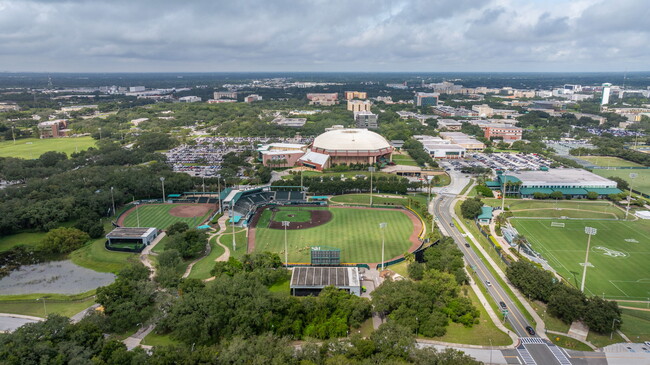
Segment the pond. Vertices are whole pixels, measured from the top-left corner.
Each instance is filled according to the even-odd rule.
[[[62,261],[54,261],[22,266],[0,280],[0,295],[9,295],[39,293],[78,294],[110,284],[115,281],[115,275],[110,273],[102,273],[78,266],[68,260]]]

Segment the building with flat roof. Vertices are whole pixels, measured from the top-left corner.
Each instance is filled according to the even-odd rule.
[[[367,98],[367,94],[366,92],[352,91],[345,91],[344,94],[346,100],[357,99],[365,99]]]
[[[445,129],[449,131],[460,131],[462,127],[462,122],[457,121],[452,119],[439,119],[437,122],[437,126],[438,130]]]
[[[359,274],[359,269],[356,267],[296,267],[292,269],[290,285],[292,295],[299,296],[318,295],[326,286],[333,286],[339,289],[348,291],[351,294],[361,296],[361,282]]]
[[[309,105],[318,105],[329,106],[333,105],[338,104],[338,93],[308,93],[306,96],[309,101]]]
[[[263,100],[263,97],[259,95],[255,94],[250,94],[252,95],[249,95],[244,98],[244,102],[249,103],[250,103]]]
[[[439,93],[431,93],[417,92],[414,97],[414,104],[417,106],[437,106],[438,104]]]
[[[504,175],[501,171],[497,171],[497,180],[498,184],[497,189],[505,188],[506,195],[513,195],[525,198],[532,198],[536,192],[546,194],[550,194],[556,191],[560,191],[566,196],[582,198],[586,197],[588,192],[595,192],[601,197],[605,197],[610,194],[617,194],[622,192],[617,187],[616,182],[582,169],[565,168],[561,169],[552,169],[529,171],[524,171],[508,172]]]
[[[54,120],[42,122],[38,123],[38,127],[39,133],[41,139],[50,138],[56,138],[68,136],[67,135],[70,130],[66,129],[67,125],[67,119],[60,119],[58,120]]]
[[[305,118],[294,118],[278,117],[273,120],[272,119],[272,123],[282,126],[297,128],[302,127],[306,124],[307,119]]]
[[[360,111],[354,113],[354,117],[357,128],[361,128],[374,129],[378,128],[378,115],[373,113],[369,111]]]
[[[329,159],[329,155],[311,151],[309,151],[298,159],[298,164],[307,167],[322,171],[322,170],[330,167]]]
[[[224,98],[231,99],[237,99],[237,92],[225,91],[216,91],[218,92],[214,92],[213,97],[215,99],[226,99]]]
[[[153,227],[119,227],[114,229],[105,236],[107,240],[107,248],[132,247],[142,246],[142,248],[152,243],[158,235],[159,232],[157,228]]]
[[[443,139],[451,141],[451,143],[457,144],[463,147],[468,151],[480,151],[485,149],[485,144],[481,142],[475,138],[461,132],[441,132],[440,135]]]
[[[262,162],[262,164],[273,168],[284,167],[291,167],[295,166],[299,159],[304,155],[307,150],[307,145],[287,143],[270,143],[272,144],[262,145],[257,148],[258,156],[258,160]]]
[[[367,111],[369,112],[371,109],[372,103],[368,100],[348,100],[347,103],[347,110],[354,112]]]
[[[522,139],[523,133],[523,129],[519,127],[511,126],[503,124],[488,124],[479,126],[483,129],[485,138],[490,139],[501,139],[505,142],[512,142],[517,141]]]

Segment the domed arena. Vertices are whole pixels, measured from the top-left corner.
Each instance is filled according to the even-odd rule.
[[[316,137],[311,147],[311,151],[321,154],[329,156],[329,164],[368,164],[385,162],[390,160],[393,148],[385,138],[374,132],[364,129],[336,129],[324,133]]]

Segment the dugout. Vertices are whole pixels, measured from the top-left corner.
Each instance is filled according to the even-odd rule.
[[[151,244],[158,235],[158,229],[154,227],[120,227],[116,228],[106,235],[108,246],[137,245],[143,245],[145,246]]]
[[[290,285],[292,295],[299,296],[318,295],[326,286],[333,286],[339,289],[345,290],[354,295],[361,296],[361,284],[358,267],[295,267],[292,271],[292,275]]]

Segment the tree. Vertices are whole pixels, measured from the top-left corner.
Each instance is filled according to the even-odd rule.
[[[196,257],[205,251],[208,235],[203,231],[195,229],[190,229],[184,232],[170,236],[170,240],[167,245],[167,249],[176,249],[184,259]]]
[[[611,176],[607,178],[614,181],[617,183],[617,188],[624,191],[627,190],[629,190],[629,183],[625,180],[619,177]]]
[[[565,196],[564,195],[561,191],[554,191],[548,195],[550,196],[549,197],[553,199],[561,199]]]
[[[370,339],[374,342],[377,349],[391,359],[401,359],[406,360],[415,347],[415,338],[411,331],[407,328],[392,321],[388,321],[380,326],[378,329],[371,334]]]
[[[593,191],[591,191],[587,193],[586,197],[590,200],[594,200],[598,199],[598,193]]]
[[[558,318],[567,324],[569,324],[581,318],[585,312],[586,299],[583,293],[576,289],[563,285],[559,285],[553,292],[548,301],[548,309],[549,313]]]
[[[524,235],[518,234],[513,238],[513,241],[512,241],[517,247],[518,248],[518,252],[521,252],[521,247],[525,245],[527,242],[527,240]]]
[[[92,213],[89,214],[82,216],[75,225],[75,229],[76,228],[87,233],[92,238],[99,238],[104,236],[105,232],[104,227],[102,223],[100,218]]]
[[[616,301],[607,301],[597,296],[595,296],[588,299],[583,315],[584,321],[589,327],[590,329],[602,334],[608,333],[620,328],[622,322],[620,309]]]
[[[168,236],[174,235],[178,233],[182,233],[188,230],[189,229],[189,225],[185,222],[183,222],[179,221],[174,223],[169,226],[168,226],[166,231]]]
[[[87,233],[75,228],[70,228],[62,227],[60,228],[52,229],[46,234],[41,244],[42,249],[47,252],[56,253],[66,253],[71,252],[79,248],[91,238]]]
[[[483,184],[479,185],[476,188],[477,193],[484,197],[488,198],[492,198],[495,196],[494,195],[491,189],[485,185]]]
[[[479,198],[472,199],[466,199],[461,205],[461,213],[464,218],[469,219],[474,219],[481,213],[483,204]]]

